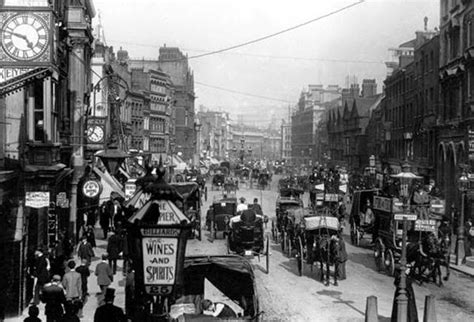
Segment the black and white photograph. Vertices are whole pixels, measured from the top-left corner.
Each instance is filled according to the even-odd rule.
[[[474,321],[474,0],[457,0],[0,0],[0,322],[181,322],[190,321],[365,322]]]

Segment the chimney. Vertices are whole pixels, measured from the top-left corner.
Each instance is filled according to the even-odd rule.
[[[428,31],[427,25],[428,23],[428,17],[425,16],[424,19],[424,30],[425,32]]]
[[[364,79],[362,85],[362,97],[366,98],[367,97],[371,97],[376,95],[377,91],[377,87],[376,80],[374,79]]]
[[[350,89],[350,93],[353,98],[355,98],[359,97],[360,89],[359,84],[351,84]]]

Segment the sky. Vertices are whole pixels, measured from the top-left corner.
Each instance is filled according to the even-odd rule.
[[[367,0],[341,12],[268,39],[222,53],[188,60],[195,77],[196,108],[201,105],[213,110],[227,111],[245,121],[258,117],[263,120],[270,120],[272,114],[278,117],[288,114],[288,106],[295,106],[301,92],[309,84],[336,84],[344,87],[346,75],[356,75],[360,84],[364,78],[376,79],[380,93],[387,72],[384,62],[390,58],[388,50],[415,37],[415,31],[424,29],[424,16],[428,17],[428,29],[439,26],[439,0]],[[100,14],[107,44],[113,46],[116,52],[121,46],[134,58],[157,58],[160,45],[177,46],[190,57],[243,43],[272,34],[320,17],[361,0],[203,0],[94,0],[94,5]],[[222,88],[233,92],[225,91],[216,88]],[[243,95],[232,92],[251,94]]]

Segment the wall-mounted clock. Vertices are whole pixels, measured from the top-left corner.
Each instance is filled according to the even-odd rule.
[[[94,143],[99,143],[103,141],[105,133],[103,127],[98,125],[90,125],[87,130],[87,138],[89,142]]]
[[[1,25],[1,44],[5,53],[11,58],[15,60],[26,61],[32,61],[42,56],[49,47],[50,41],[50,29],[48,20],[41,16],[33,13],[25,12],[9,16]]]
[[[94,198],[100,194],[102,190],[102,186],[100,182],[94,179],[90,179],[83,183],[82,191],[84,195],[85,196],[89,198]]]

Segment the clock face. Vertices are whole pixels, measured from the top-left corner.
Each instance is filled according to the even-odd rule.
[[[83,186],[83,194],[88,197],[91,198],[93,198],[97,196],[100,192],[100,186],[98,182],[94,180],[89,180],[85,182]]]
[[[104,137],[104,132],[103,128],[97,125],[93,125],[89,127],[87,131],[87,136],[90,141],[96,143],[102,141]]]
[[[41,16],[31,13],[21,13],[10,17],[1,25],[1,44],[6,54],[16,60],[28,61],[33,60],[39,57],[47,50],[49,43],[49,30],[47,22]]]

